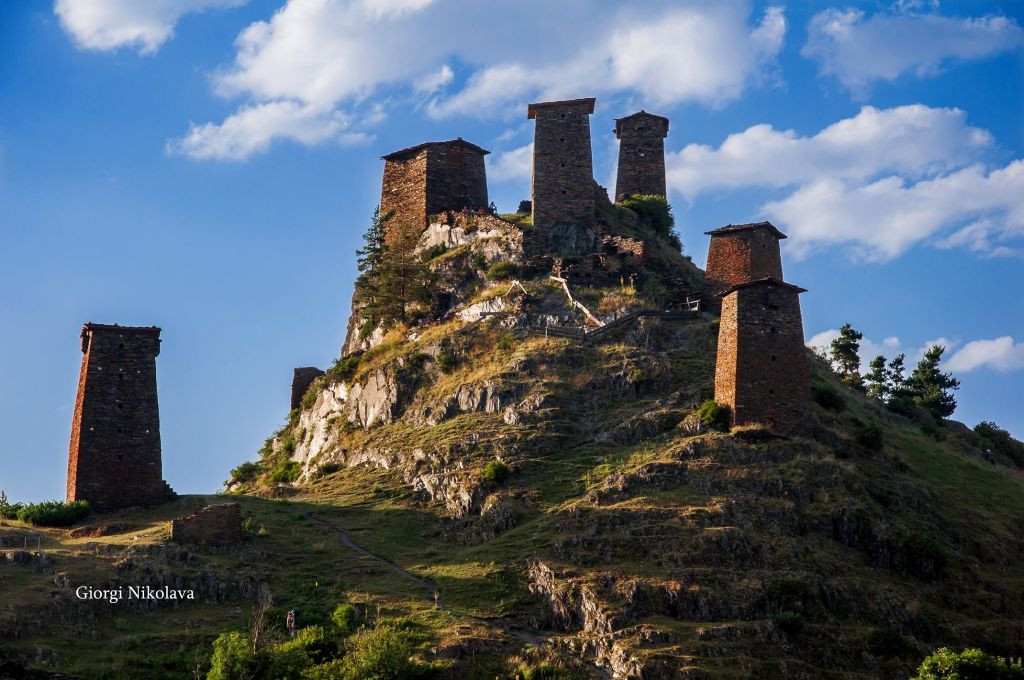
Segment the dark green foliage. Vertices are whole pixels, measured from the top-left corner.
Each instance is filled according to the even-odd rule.
[[[24,507],[22,503],[9,503],[8,499],[4,491],[0,490],[0,519],[17,519],[17,513]]]
[[[872,424],[858,424],[854,430],[854,436],[857,443],[870,450],[876,452],[881,451],[884,443],[883,431],[878,427]]]
[[[71,502],[55,501],[49,501],[24,505],[17,512],[17,520],[39,526],[56,527],[70,526],[92,513],[88,501],[80,500]]]
[[[303,395],[301,402],[301,406],[303,410],[311,408],[315,405],[316,400],[324,386],[324,380],[318,376],[311,384]]]
[[[378,324],[405,323],[409,320],[408,307],[418,303],[429,303],[436,292],[432,273],[417,252],[421,231],[420,224],[391,220],[387,221],[387,239],[383,237],[383,225],[386,220],[375,213],[374,219],[364,237],[365,245],[359,252],[360,275],[356,282],[356,299],[361,305],[360,312],[371,326],[375,328]]]
[[[993,452],[1005,456],[1013,461],[1017,466],[1024,467],[1024,443],[1013,438],[1009,432],[999,427],[995,422],[983,421],[975,426],[973,431],[979,438],[983,447]]]
[[[358,612],[352,605],[346,604],[341,604],[336,607],[331,616],[331,619],[340,636],[347,637],[356,631],[358,624]]]
[[[506,353],[512,351],[517,344],[517,339],[514,334],[509,333],[502,336],[498,341],[496,346],[498,350]]]
[[[256,668],[256,659],[253,654],[252,643],[246,636],[239,632],[227,632],[220,635],[212,642],[213,652],[211,663],[211,669],[207,676],[207,680],[235,680],[252,677]]]
[[[471,258],[471,262],[474,268],[481,271],[487,269],[487,261],[486,257],[483,253],[479,252],[474,252]]]
[[[767,589],[767,597],[771,608],[781,610],[792,610],[802,606],[814,599],[814,589],[803,580],[792,578],[780,578],[769,583]]]
[[[445,373],[452,371],[457,366],[457,359],[453,349],[449,343],[445,342],[440,345],[437,355],[435,359],[438,369]]]
[[[511,470],[507,465],[498,460],[494,460],[487,463],[482,474],[483,479],[492,485],[499,485],[506,481],[511,475]]]
[[[825,384],[812,384],[811,389],[812,397],[816,403],[826,409],[841,413],[845,408],[846,404],[842,396],[834,389],[830,386]]]
[[[229,479],[225,482],[225,486],[230,486],[236,484],[245,484],[255,481],[262,471],[262,467],[257,462],[246,461],[231,470]]]
[[[499,261],[489,267],[486,275],[488,279],[497,281],[502,280],[506,280],[514,278],[518,275],[518,266],[514,263],[506,261]]]
[[[675,224],[670,205],[665,197],[658,195],[638,195],[628,197],[622,201],[621,205],[637,213],[641,221],[649,225],[655,233],[668,238],[673,233],[672,229]]]
[[[860,360],[859,354],[860,342],[864,335],[856,330],[849,323],[845,323],[840,329],[840,336],[831,341],[830,352],[830,358],[834,368],[845,384],[856,389],[861,389],[864,384],[859,372]]]
[[[291,483],[298,479],[301,473],[302,467],[300,463],[296,461],[291,461],[284,457],[273,470],[270,475],[268,481],[273,484]]]
[[[381,217],[379,204],[374,210],[370,225],[363,236],[364,242],[363,248],[357,250],[357,267],[360,272],[368,272],[378,267],[383,257],[384,247],[384,223],[393,215],[389,213]]]
[[[333,380],[348,381],[353,377],[360,364],[362,353],[354,353],[347,356],[338,358],[328,370],[326,373],[329,379]]]
[[[587,677],[574,669],[544,663],[535,665],[522,665],[518,666],[513,677],[516,680],[577,680]]]
[[[448,246],[442,242],[429,247],[421,251],[421,258],[424,262],[428,262],[444,254],[448,251]]]
[[[944,572],[947,560],[945,547],[935,538],[927,534],[920,533],[907,536],[901,544],[899,561],[905,570],[925,580],[932,580],[939,577]]]
[[[804,624],[804,620],[801,614],[790,611],[785,611],[773,616],[773,623],[788,636],[796,636],[803,630]]]
[[[1024,679],[1024,665],[1020,659],[1006,659],[989,655],[978,649],[966,649],[958,654],[947,648],[941,648],[924,659],[913,680],[1019,680]]]
[[[719,404],[712,399],[707,399],[701,405],[699,411],[700,423],[706,427],[725,432],[729,431],[730,423],[730,411],[728,406]]]
[[[364,628],[347,639],[346,653],[340,665],[341,673],[338,677],[347,680],[416,680],[440,677],[440,668],[414,660],[411,656],[419,644],[426,641],[426,636],[400,623],[382,621],[373,628]]]
[[[923,357],[914,370],[908,382],[908,387],[914,403],[923,408],[937,418],[945,418],[952,415],[956,407],[956,401],[951,392],[959,388],[960,382],[950,374],[939,371],[939,364],[945,348],[935,345],[928,349]]]
[[[887,401],[889,390],[889,374],[886,368],[886,360],[884,356],[878,355],[869,363],[869,371],[865,374],[863,378],[868,396],[872,397],[881,401]]]
[[[907,639],[894,628],[887,626],[874,628],[867,638],[868,646],[872,653],[881,657],[897,657],[912,651],[913,647]]]

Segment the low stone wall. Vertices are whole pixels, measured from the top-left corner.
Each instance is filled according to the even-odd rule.
[[[240,507],[236,502],[218,505],[208,506],[187,516],[174,519],[171,523],[171,540],[184,544],[225,544],[238,542],[241,538],[241,518]]]

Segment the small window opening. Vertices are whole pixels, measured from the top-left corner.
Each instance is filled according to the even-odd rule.
[[[776,355],[771,355],[771,361],[776,361]]]
[[[774,389],[769,389],[769,395],[774,395]]]
[[[118,460],[123,460],[123,454],[118,454],[117,456]]]
[[[124,343],[119,343],[119,344],[118,348],[123,350],[125,347]]]
[[[123,409],[123,405],[121,402],[117,402],[116,406],[119,410]]]

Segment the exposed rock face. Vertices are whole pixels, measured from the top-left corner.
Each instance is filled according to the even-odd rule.
[[[208,544],[213,545],[234,543],[241,540],[241,518],[240,507],[236,502],[218,505],[211,505],[189,515],[172,520],[171,525],[171,539],[177,543],[188,544]]]

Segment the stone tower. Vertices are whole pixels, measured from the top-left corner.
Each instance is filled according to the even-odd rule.
[[[458,137],[449,141],[425,143],[397,151],[382,157],[385,162],[381,199],[381,216],[393,212],[392,220],[406,221],[427,227],[428,216],[447,210],[479,209],[488,207],[488,196],[484,156],[490,152]]]
[[[586,226],[594,220],[595,205],[589,116],[594,112],[595,98],[536,103],[528,105],[528,118],[536,120],[533,155],[532,190],[532,218],[534,226],[547,230],[559,226]]]
[[[615,133],[620,142],[615,195],[617,201],[632,195],[654,195],[667,196],[664,148],[664,139],[667,135],[669,127],[668,118],[641,111],[616,120]]]
[[[291,395],[290,406],[291,410],[297,409],[301,406],[303,397],[314,381],[325,373],[324,371],[314,367],[303,367],[294,369],[291,390]]]
[[[723,291],[734,285],[765,278],[783,279],[779,240],[787,237],[768,221],[756,223],[726,226],[705,233],[711,236],[705,272],[705,292],[708,306],[713,310],[718,308],[719,297]]]
[[[161,453],[155,360],[160,350],[160,329],[156,327],[130,327],[88,323],[81,331],[82,362],[71,436],[67,483],[67,501],[86,500],[96,509],[103,511],[132,506],[149,505],[173,496],[173,492],[162,478]]]
[[[762,424],[781,433],[794,434],[805,429],[810,413],[810,395],[808,370],[799,299],[799,294],[806,290],[774,278],[763,278],[734,285],[723,291],[715,376],[715,401],[730,406],[732,425]]]

